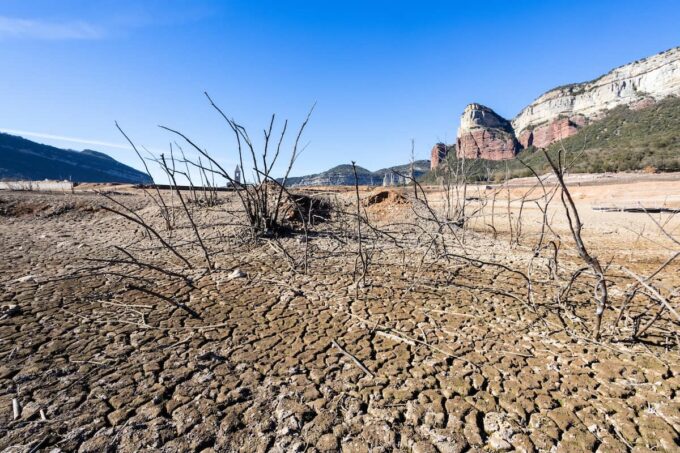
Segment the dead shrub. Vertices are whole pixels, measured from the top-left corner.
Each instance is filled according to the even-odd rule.
[[[325,221],[330,218],[333,207],[329,200],[324,198],[314,197],[302,194],[287,194],[282,201],[281,207],[283,220],[294,223],[305,223],[308,225],[314,225]]]

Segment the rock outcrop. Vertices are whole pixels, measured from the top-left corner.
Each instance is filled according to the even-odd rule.
[[[432,148],[431,152],[430,169],[434,169],[438,167],[441,161],[445,159],[447,155],[447,146],[443,143],[438,143]]]
[[[649,107],[667,96],[680,96],[680,46],[661,53],[620,67],[592,81],[559,87],[545,93],[525,108],[510,123],[488,108],[477,104],[469,104],[462,115],[457,141],[459,157],[499,160],[513,158],[520,149],[531,146],[544,148],[557,141],[576,134],[580,128],[601,118],[611,109],[624,105],[636,110]]]
[[[460,127],[457,136],[457,154],[458,158],[500,160],[513,158],[519,149],[519,145],[515,136],[510,122],[506,120],[489,108],[479,104],[469,104],[462,115]]]

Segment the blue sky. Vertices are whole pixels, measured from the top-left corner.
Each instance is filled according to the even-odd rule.
[[[0,0],[0,130],[19,131],[29,139],[72,149],[92,148],[103,151],[126,163],[141,167],[113,124],[116,119],[136,142],[158,152],[166,150],[171,137],[156,126],[160,124],[180,129],[229,166],[235,163],[234,144],[226,125],[210,107],[202,92],[207,90],[224,110],[258,136],[273,112],[297,127],[314,101],[318,103],[304,138],[309,144],[293,173],[297,175],[320,171],[353,160],[371,170],[407,162],[413,137],[417,158],[427,158],[435,141],[454,142],[460,114],[469,102],[479,102],[510,118],[544,91],[558,85],[591,79],[619,65],[680,45],[680,1],[483,1],[258,1]]]

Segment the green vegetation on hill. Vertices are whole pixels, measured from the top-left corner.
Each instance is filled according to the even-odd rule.
[[[648,108],[636,110],[623,106],[611,110],[604,118],[585,127],[577,134],[549,147],[548,151],[551,156],[555,156],[562,145],[567,152],[566,162],[574,162],[569,171],[576,173],[593,173],[634,171],[665,172],[680,171],[680,98],[669,97]],[[542,150],[531,147],[520,152],[516,159],[506,161],[468,160],[465,165],[472,179],[482,181],[498,181],[504,179],[507,173],[511,178],[532,176],[531,172],[521,161],[529,165],[540,174],[550,171]],[[432,183],[445,172],[447,164],[452,167],[460,164],[453,150],[443,165],[435,171],[429,173],[423,178],[423,182]]]
[[[60,180],[70,180],[74,182],[93,182],[98,183],[113,182],[143,184],[153,183],[152,179],[145,173],[123,164],[103,153],[91,150],[77,151],[62,149],[34,142],[18,136],[0,133],[0,180],[41,180],[45,179]]]

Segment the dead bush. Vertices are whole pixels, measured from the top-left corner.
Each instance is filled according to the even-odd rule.
[[[333,207],[329,200],[319,197],[314,197],[302,194],[287,194],[282,201],[281,212],[282,210],[282,219],[289,222],[298,223],[305,223],[308,225],[314,225],[325,221],[330,218]]]

